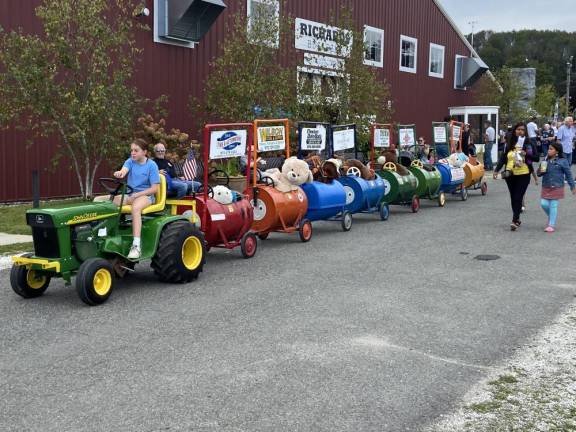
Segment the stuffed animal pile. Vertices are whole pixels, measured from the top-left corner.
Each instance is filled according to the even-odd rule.
[[[446,164],[450,166],[452,168],[462,168],[469,160],[469,158],[463,153],[453,153],[447,158],[439,160],[439,163]]]

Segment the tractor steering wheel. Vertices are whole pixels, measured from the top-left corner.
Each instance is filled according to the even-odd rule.
[[[383,165],[383,169],[390,171],[397,172],[397,168],[395,163],[391,162],[387,162]]]
[[[212,186],[206,184],[208,193],[207,193],[209,198],[213,198],[214,196],[214,192]],[[203,184],[198,187],[198,188],[195,192],[195,194],[199,194],[203,193],[203,192],[205,185]]]
[[[421,160],[417,159],[416,159],[411,162],[411,167],[414,167],[422,169],[423,168],[423,164]]]
[[[354,166],[349,168],[348,168],[346,173],[347,175],[351,175],[357,177],[361,177],[361,172],[359,168]]]
[[[98,179],[98,183],[109,193],[113,196],[119,195],[121,190],[124,185],[125,187],[125,195],[129,195],[133,193],[133,188],[126,183],[120,179],[116,178],[103,177]]]
[[[226,179],[224,183],[221,185],[228,186],[229,186],[230,178],[228,174],[224,171],[219,169],[215,169],[211,171],[210,170],[208,178],[209,177],[212,177],[213,175],[218,174],[225,178]],[[217,183],[220,184],[222,183]]]

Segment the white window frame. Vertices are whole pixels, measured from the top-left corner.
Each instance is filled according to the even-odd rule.
[[[430,43],[429,54],[429,76],[437,78],[444,78],[445,62],[445,47],[441,45]],[[440,50],[442,53],[442,60],[441,73],[433,72],[431,70],[433,57],[432,52],[433,54],[433,50]]]
[[[416,74],[417,73],[418,53],[418,40],[412,37],[404,35],[400,35],[400,47],[399,70],[405,72]],[[402,66],[402,41],[406,41],[414,43],[414,67],[412,68]]]
[[[467,87],[461,88],[457,87],[457,59],[460,58],[465,58],[468,56],[458,54],[455,56],[454,67],[454,79],[453,86],[455,90],[466,91],[467,89]]]
[[[280,0],[246,0],[247,20],[247,27],[248,35],[250,35],[251,23],[252,2],[268,5],[275,5],[275,12],[278,28],[276,35],[276,38],[274,42],[270,43],[269,47],[278,48],[279,46],[279,40],[280,36],[279,34],[280,28],[279,30],[280,22]]]
[[[188,42],[182,41],[180,42],[176,41],[172,41],[168,39],[162,38],[159,35],[159,29],[158,20],[162,18],[158,16],[158,9],[159,11],[158,2],[163,0],[154,0],[154,5],[153,28],[153,41],[156,43],[160,43],[175,46],[186,48],[194,48],[198,44],[194,42]]]
[[[363,61],[365,65],[368,65],[383,68],[384,61],[384,31],[385,30],[365,25],[364,27],[364,31],[363,38],[365,48],[366,46],[366,32],[368,31],[378,33],[380,37],[381,47],[381,57],[380,61],[366,60],[365,55]]]

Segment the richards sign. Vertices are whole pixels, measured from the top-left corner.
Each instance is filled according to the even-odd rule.
[[[319,23],[298,18],[295,19],[295,48],[308,51],[312,51],[344,57],[349,57],[352,44],[352,36],[349,31]],[[341,46],[339,53],[337,40],[345,40],[349,38],[347,46]]]

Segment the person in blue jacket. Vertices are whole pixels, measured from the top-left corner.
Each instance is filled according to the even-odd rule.
[[[548,217],[548,224],[544,231],[550,233],[555,231],[558,209],[559,200],[564,198],[564,185],[566,179],[573,194],[576,194],[576,187],[568,160],[563,155],[563,149],[560,143],[557,142],[550,144],[546,158],[541,164],[537,171],[537,175],[542,177],[541,205]]]

